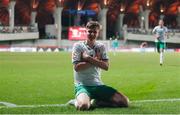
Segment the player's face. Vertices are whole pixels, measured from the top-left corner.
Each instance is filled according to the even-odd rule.
[[[96,39],[98,37],[99,33],[99,29],[87,29],[87,36],[90,41],[92,41]]]
[[[164,24],[164,23],[161,19],[159,22],[159,26],[163,26]]]

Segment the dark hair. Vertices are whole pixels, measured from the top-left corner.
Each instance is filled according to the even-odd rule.
[[[100,26],[99,22],[95,21],[89,21],[86,26],[86,28],[91,29],[101,29],[101,24]]]

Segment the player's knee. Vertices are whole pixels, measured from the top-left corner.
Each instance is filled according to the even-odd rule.
[[[79,110],[88,110],[90,107],[90,100],[89,96],[85,93],[82,93],[78,95],[76,101],[76,108]]]
[[[90,103],[88,102],[78,102],[76,106],[77,109],[80,110],[89,110],[90,106]]]
[[[128,107],[129,105],[129,99],[128,98],[124,98],[124,99],[117,100],[116,103],[118,107]]]
[[[82,103],[80,106],[80,110],[89,110],[90,106],[90,104],[88,103]]]
[[[128,97],[125,96],[119,93],[117,93],[116,95],[115,93],[113,100],[116,105],[116,106],[121,107],[128,107],[129,105],[129,101]]]
[[[122,107],[128,107],[129,105],[129,99],[126,97],[123,98],[123,99],[118,102],[118,105]]]
[[[161,52],[165,51],[161,48],[160,51]]]

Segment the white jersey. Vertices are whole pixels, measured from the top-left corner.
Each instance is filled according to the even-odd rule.
[[[103,60],[108,60],[107,51],[106,53],[105,46],[102,44],[97,42],[96,41],[94,46],[95,47],[91,48],[85,43],[87,42],[78,42],[76,43],[75,43],[73,47],[72,58],[72,63],[75,64],[76,64],[83,61],[81,56],[84,51],[86,51],[90,56],[95,57],[97,52],[100,52],[101,58]],[[99,67],[92,65],[90,67],[84,70],[82,70],[78,72],[77,73],[74,69],[74,80],[75,84],[79,84],[89,86],[103,85],[103,82],[101,80],[101,69]]]
[[[156,34],[157,37],[158,35],[158,41],[156,38],[155,42],[160,41],[161,42],[165,42],[165,38],[166,34],[168,31],[167,27],[163,26],[164,27],[158,26],[156,26],[153,30],[152,32]]]

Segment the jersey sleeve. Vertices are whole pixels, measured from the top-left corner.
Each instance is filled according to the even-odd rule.
[[[76,64],[81,61],[81,54],[80,45],[76,43],[75,43],[73,47],[72,54],[72,63],[75,64]]]
[[[155,27],[152,31],[153,34],[157,33],[156,32],[157,27]]]
[[[169,32],[168,31],[167,27],[165,27],[165,33]]]

